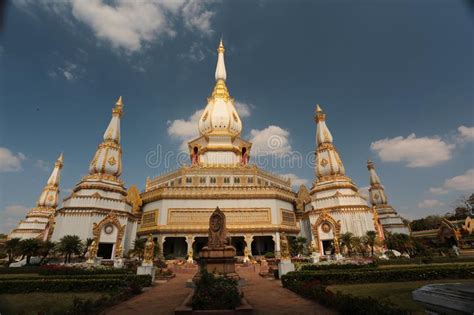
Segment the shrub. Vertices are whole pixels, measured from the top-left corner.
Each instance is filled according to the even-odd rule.
[[[215,310],[234,309],[241,304],[241,296],[238,290],[238,285],[237,280],[224,277],[215,277],[213,274],[209,273],[204,269],[201,273],[201,277],[196,284],[195,292],[192,298],[192,307],[196,310]]]
[[[322,270],[332,270],[363,269],[376,268],[377,266],[378,265],[371,263],[373,264],[330,264],[326,265],[310,264],[305,264],[301,265],[300,270],[303,271],[308,271],[315,270],[313,271]]]
[[[107,268],[81,268],[69,266],[59,265],[43,265],[36,271],[41,275],[88,275],[111,274],[131,274],[133,271],[125,269]]]
[[[364,315],[369,314],[385,315],[400,314],[405,313],[390,303],[379,301],[369,297],[368,298],[356,297],[352,295],[343,294],[338,292],[334,293],[330,291],[318,281],[297,281],[291,283],[289,286],[285,285],[285,287],[307,298],[314,299],[323,305],[337,310],[342,314]]]
[[[12,280],[8,279],[0,281],[0,294],[7,293],[16,293],[45,292],[81,292],[94,291],[98,292],[102,291],[106,292],[115,291],[131,286],[138,286],[142,287],[151,285],[151,277],[148,275],[129,275],[119,278],[93,278],[85,279],[75,278],[53,279],[44,278],[28,279],[16,279]]]
[[[291,272],[282,277],[283,286],[289,286],[291,282],[306,281],[318,281],[324,284],[366,283],[385,282],[410,281],[442,279],[447,279],[474,278],[474,265],[464,265],[459,264],[446,266],[440,265],[398,268],[377,269],[372,268],[349,270],[329,270],[307,271]]]
[[[0,268],[0,274],[36,274],[38,273],[40,268],[36,266],[29,266],[25,267],[8,267]]]
[[[274,252],[269,252],[265,253],[264,257],[267,259],[271,259],[276,257],[275,256]]]

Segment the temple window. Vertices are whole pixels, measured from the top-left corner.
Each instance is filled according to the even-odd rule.
[[[225,184],[230,184],[230,178],[228,177],[224,177],[224,181],[223,179],[224,183]]]
[[[210,177],[210,183],[212,184],[216,184],[216,177]]]
[[[248,177],[247,179],[247,183],[252,184],[254,182],[254,178],[252,177]]]
[[[191,184],[192,182],[192,178],[190,177],[186,177],[186,182],[187,184]]]
[[[240,184],[240,178],[236,177],[235,179],[234,177],[234,184]]]
[[[206,177],[200,177],[200,184],[206,184]]]

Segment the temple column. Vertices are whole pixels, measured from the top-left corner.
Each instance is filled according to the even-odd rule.
[[[160,259],[164,259],[164,245],[165,239],[166,237],[162,235],[158,235],[157,238],[157,243],[159,246],[159,251],[158,256]]]
[[[276,258],[280,258],[281,253],[280,246],[280,233],[278,232],[276,232],[274,236],[272,236],[273,241],[274,239],[275,249],[275,256]]]
[[[244,237],[245,241],[244,258],[244,262],[246,262],[250,260],[249,256],[253,256],[252,253],[251,246],[253,239],[253,235],[251,234],[246,234]]]
[[[187,249],[187,253],[188,257],[187,261],[191,263],[193,262],[193,251],[192,247],[194,240],[194,235],[187,235],[186,237]]]

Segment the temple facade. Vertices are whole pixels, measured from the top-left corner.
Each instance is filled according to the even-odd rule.
[[[326,124],[326,116],[318,104],[315,119],[317,124],[316,139],[316,158],[315,173],[316,177],[310,192],[310,200],[306,205],[301,221],[302,233],[306,238],[312,240],[314,251],[322,255],[340,255],[339,240],[342,234],[348,232],[360,237],[365,235],[367,231],[376,231],[379,237],[383,239],[383,231],[374,209],[369,208],[366,199],[360,194],[357,186],[346,174],[343,163],[333,143],[333,137]]]
[[[131,202],[120,176],[122,171],[122,149],[120,143],[120,121],[123,109],[122,99],[120,96],[112,112],[112,117],[103,137],[103,141],[99,146],[89,166],[89,174],[83,177],[75,187],[70,195],[63,200],[62,207],[55,212],[55,227],[52,237],[52,241],[57,241],[66,235],[77,235],[83,240],[90,238],[95,240],[98,245],[97,255],[105,259],[121,258],[123,253],[131,249],[136,236],[139,217],[133,213],[133,203]]]
[[[30,210],[26,216],[26,219],[20,221],[17,227],[10,233],[9,238],[18,238],[23,239],[36,238],[42,240],[46,240],[50,237],[54,227],[54,214],[59,201],[59,193],[60,175],[63,164],[63,154],[61,154],[56,161],[52,172],[45,187],[44,187],[35,207]]]
[[[225,213],[229,235],[238,255],[263,255],[268,252],[279,252],[280,232],[295,236],[300,232],[293,205],[296,194],[292,191],[290,180],[274,175],[248,163],[252,144],[241,138],[242,123],[226,84],[227,78],[224,57],[225,49],[221,40],[218,50],[218,57],[215,75],[216,83],[198,124],[199,137],[188,142],[191,165],[182,167],[175,171],[147,180],[144,191],[141,196],[143,203],[141,224],[138,231],[138,236],[152,234],[162,247],[165,255],[176,256],[196,255],[207,242],[208,226],[209,218],[217,206]]]
[[[373,208],[377,213],[384,230],[393,233],[401,233],[405,234],[410,235],[410,230],[408,226],[398,214],[392,206],[388,204],[388,199],[386,195],[385,190],[381,183],[379,178],[376,172],[374,164],[370,160],[367,162],[367,166],[369,173],[370,186],[369,191],[369,198]]]

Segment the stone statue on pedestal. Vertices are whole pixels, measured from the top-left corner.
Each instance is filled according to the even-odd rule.
[[[151,266],[153,265],[154,251],[154,244],[152,236],[150,233],[145,244],[144,255],[144,259],[142,265],[143,266]]]
[[[88,258],[87,263],[91,264],[94,263],[94,258],[97,256],[98,246],[96,239],[94,239],[89,247],[87,252]]]
[[[286,233],[285,234],[284,232],[280,234],[280,248],[281,258],[284,259],[289,259],[290,257],[289,245]]]
[[[231,277],[239,280],[239,277],[235,271],[235,261],[236,249],[232,246],[228,245],[229,241],[227,235],[226,220],[224,212],[217,207],[215,211],[212,214],[209,220],[209,226],[208,245],[203,248],[200,254],[199,263],[200,267],[200,271],[194,276],[193,281],[197,281],[200,277],[201,271],[204,269],[211,273],[222,276]]]

